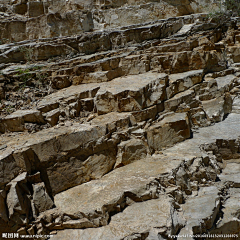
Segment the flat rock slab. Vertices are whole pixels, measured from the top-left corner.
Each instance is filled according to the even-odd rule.
[[[227,163],[226,168],[223,170],[221,175],[219,175],[220,180],[224,182],[229,182],[233,184],[233,187],[235,187],[239,188],[240,186],[240,164],[236,163]]]
[[[24,123],[27,122],[33,123],[44,124],[45,122],[43,117],[40,111],[36,110],[19,110],[3,118],[0,123],[0,131],[4,132],[7,130],[14,132],[21,131],[25,130],[24,129]]]
[[[84,239],[95,240],[119,240],[125,237],[133,235],[136,233],[143,233],[150,232],[152,228],[165,228],[166,232],[171,230],[172,226],[171,215],[174,214],[170,211],[172,210],[171,198],[166,196],[162,196],[158,199],[156,199],[134,204],[128,207],[122,212],[113,216],[109,225],[99,228],[94,228],[83,230],[66,230],[58,232],[59,233],[51,238],[60,240],[63,239],[68,239],[72,238],[86,240]]]
[[[236,78],[236,76],[234,75],[227,75],[225,76],[216,78],[215,80],[216,80],[218,87],[219,90],[224,89],[222,88],[227,88],[224,90],[227,90]]]
[[[190,71],[182,73],[173,74],[169,75],[169,87],[167,87],[167,95],[168,99],[172,97],[176,94],[184,91],[187,90],[196,84],[201,82],[203,77],[203,70],[193,70],[195,71]]]
[[[76,101],[79,99],[90,98],[94,97],[100,87],[100,84],[90,83],[88,84],[83,84],[75,86],[72,86],[65,89],[63,89],[47,96],[42,100],[38,103],[38,109],[43,112],[47,112],[55,109],[59,107],[60,101],[66,101],[67,99],[71,99],[71,101]]]
[[[165,89],[168,78],[166,74],[162,73],[157,73],[147,72],[147,73],[136,75],[132,75],[124,77],[117,78],[107,83],[102,84],[101,87],[96,96],[95,102],[97,110],[99,114],[103,114],[115,111],[123,112],[138,111],[151,106],[155,105],[159,103],[165,99]]]
[[[239,123],[240,121],[240,115],[238,114],[229,114],[227,118],[222,122],[216,124],[212,126],[201,128],[196,131],[198,132],[193,133],[193,138],[185,140],[184,142],[178,143],[172,147],[165,150],[164,153],[165,155],[174,157],[175,156],[184,156],[187,158],[201,156],[202,154],[199,147],[202,144],[206,144],[211,143],[216,141],[216,139],[236,139],[239,137],[240,127]]]
[[[100,180],[93,181],[80,185],[58,194],[54,198],[56,207],[58,207],[60,211],[69,214],[74,214],[79,212],[88,213],[95,210],[102,211],[105,206],[115,203],[122,197],[125,192],[131,192],[140,195],[146,191],[146,185],[160,175],[171,172],[171,170],[177,168],[181,161],[182,160],[172,160],[165,158],[163,158],[159,157],[153,158],[143,159],[123,167],[117,169],[101,178]]]
[[[167,116],[161,121],[154,124],[148,129],[147,130],[147,138],[148,144],[151,150],[154,151],[159,151],[163,149],[164,148],[169,147],[190,137],[190,128],[188,116],[186,113],[175,113],[175,114]]]
[[[186,203],[182,205],[183,213],[184,218],[187,220],[186,226],[185,228],[181,230],[180,235],[185,234],[190,234],[203,233],[206,229],[210,229],[212,226],[219,210],[220,204],[219,190],[214,186],[210,186],[212,187],[205,187],[200,189],[197,197],[190,197],[186,202]]]

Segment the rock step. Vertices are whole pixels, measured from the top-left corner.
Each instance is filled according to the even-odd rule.
[[[182,194],[189,194],[197,189],[198,184],[204,184],[208,181],[215,181],[216,177],[220,172],[222,166],[212,154],[213,150],[223,158],[239,158],[239,148],[238,131],[236,131],[236,124],[239,120],[239,114],[230,114],[226,120],[213,126],[199,129],[199,133],[194,134],[193,138],[165,150],[161,154],[145,158],[149,151],[138,153],[139,146],[142,150],[145,144],[144,140],[131,140],[131,145],[125,136],[118,150],[114,150],[114,136],[110,139],[102,137],[104,132],[110,132],[119,131],[119,137],[124,135],[124,129],[129,129],[130,116],[126,113],[117,114],[113,113],[95,118],[91,125],[75,125],[70,127],[58,129],[51,129],[34,134],[31,139],[27,136],[11,142],[1,150],[1,161],[5,168],[4,174],[1,178],[1,187],[12,180],[13,183],[19,181],[13,177],[18,175],[20,171],[27,171],[31,177],[31,171],[35,172],[39,170],[38,177],[44,179],[46,188],[54,193],[70,187],[70,189],[55,195],[55,203],[59,207],[41,214],[36,223],[41,225],[43,220],[48,229],[80,228],[101,226],[107,224],[109,214],[123,210],[129,203],[160,197],[162,192],[166,187],[166,192],[173,196],[178,203],[182,203]],[[116,169],[98,180],[97,179],[109,171],[109,165],[114,166],[116,159],[115,151],[120,159],[122,154],[128,152],[128,157],[136,156],[133,163],[121,163],[126,166]],[[76,199],[73,204],[77,204],[78,199],[86,198],[86,204],[71,209],[69,202],[76,193]],[[181,133],[180,124],[176,129],[174,125],[168,124],[163,124],[160,129],[166,128],[166,133],[172,132],[169,126]],[[103,199],[101,210],[91,201]],[[94,152],[88,151],[91,155],[85,162],[81,162],[86,156],[89,146],[91,150],[95,146]],[[97,180],[71,188],[73,186],[92,179]],[[76,175],[80,176],[73,183],[71,174]],[[168,115],[167,123],[171,123],[170,119],[176,118],[177,114],[173,117]],[[97,188],[99,190],[97,199],[93,193]],[[47,214],[53,215],[57,218],[53,221]],[[77,194],[78,190],[85,189],[83,194]],[[37,180],[37,176],[32,176],[35,185]],[[132,133],[140,136],[134,128]],[[132,148],[123,150],[124,145]],[[105,144],[107,148],[106,152],[102,151]],[[119,195],[113,193],[114,188]],[[88,190],[93,194],[87,195]],[[121,181],[116,180],[118,175]],[[168,139],[174,139],[171,135]],[[12,217],[15,211],[13,207]],[[179,120],[183,117],[181,113]],[[57,157],[54,161],[53,155]],[[126,177],[122,179],[123,173]],[[61,201],[67,203],[62,205]],[[115,143],[119,145],[119,140]],[[50,181],[51,186],[47,185]],[[108,194],[104,194],[106,190]]]
[[[122,239],[137,232],[140,234],[146,232],[153,234],[161,234],[166,237],[173,225],[183,234],[195,234],[204,233],[212,228],[215,220],[218,216],[221,204],[220,193],[223,185],[231,179],[230,176],[233,173],[237,175],[238,164],[229,162],[221,175],[219,175],[221,182],[213,183],[223,167],[212,154],[213,149],[222,159],[235,158],[237,162],[239,157],[238,149],[239,145],[238,132],[234,130],[234,126],[230,131],[228,127],[230,123],[236,123],[239,119],[239,115],[234,114],[230,114],[230,118],[223,122],[210,127],[200,129],[198,133],[194,134],[193,138],[180,143],[169,149],[162,151],[162,155],[155,155],[149,158],[142,159],[123,167],[119,168],[99,179],[80,185],[58,194],[54,198],[57,209],[47,211],[40,216],[37,222],[45,221],[46,225],[52,230],[56,229],[59,230],[71,228],[85,228],[83,223],[80,227],[81,221],[87,224],[91,224],[91,228],[84,230],[74,230],[73,233],[80,239],[85,239],[86,235],[90,239]],[[166,214],[171,220],[171,225],[161,232],[150,230],[153,227],[159,228],[162,223],[154,223],[157,225],[151,225],[152,220],[152,215],[145,214],[141,221],[131,221],[136,218],[132,214],[132,209],[139,209],[139,213],[141,217],[141,213],[140,207],[146,213],[143,207],[154,206],[164,200],[168,204],[174,204],[175,213],[170,214],[166,212]],[[48,215],[54,215],[56,220],[60,215],[68,216],[71,218],[63,218],[53,221],[54,223],[48,226]],[[70,230],[58,231],[55,239],[68,236]],[[117,224],[121,227],[122,219],[125,219],[124,224],[129,221],[128,227],[120,231],[117,230]],[[220,131],[219,140],[215,140],[217,135],[216,130]],[[159,211],[164,211],[163,205],[159,205]],[[237,176],[231,180],[239,183]],[[235,201],[236,210],[240,208]],[[110,222],[106,223],[110,215],[111,217]],[[141,231],[144,226],[146,227],[145,231]],[[147,219],[149,215],[151,217],[151,221]],[[165,226],[168,226],[163,219]],[[232,185],[232,187],[237,187],[237,185]],[[98,228],[100,225],[105,227]],[[72,219],[78,219],[74,222]]]
[[[176,211],[173,210],[172,198],[165,196],[161,196],[161,198],[140,203],[136,203],[126,208],[123,212],[113,216],[110,223],[106,226],[99,228],[95,228],[83,230],[67,230],[61,231],[55,236],[53,236],[53,239],[65,239],[73,235],[77,239],[101,239],[112,240],[123,239],[133,237],[141,237],[145,238],[149,235],[158,236],[156,228],[162,228],[161,235],[166,237],[170,234],[176,233],[176,229],[180,229],[183,224],[183,221]],[[173,223],[170,221],[173,220]],[[147,215],[145,211],[147,211]]]
[[[116,240],[125,239],[129,239],[129,237],[143,236],[147,239],[156,239],[160,236],[166,238],[170,235],[176,235],[177,230],[181,230],[179,235],[192,235],[206,232],[206,230],[211,228],[219,212],[220,204],[219,190],[214,185],[213,186],[200,188],[198,196],[187,199],[186,203],[182,205],[182,211],[177,211],[173,206],[173,199],[165,195],[160,195],[158,199],[151,200],[139,203],[135,203],[128,207],[122,212],[117,214],[112,217],[110,223],[106,226],[99,228],[89,228],[85,230],[67,230],[59,231],[52,239],[65,239],[71,236],[73,236],[78,239],[104,239],[108,240],[112,239]],[[173,209],[171,213],[168,211],[172,208]],[[236,210],[240,208],[236,205]]]
[[[175,143],[190,137],[190,129],[188,117],[186,113],[179,113],[167,115],[165,118],[149,128],[144,129],[144,125],[138,125],[130,113],[110,113],[95,118],[87,124],[82,124],[76,123],[72,125],[59,128],[51,128],[40,131],[34,134],[20,137],[17,140],[14,138],[1,148],[1,162],[5,165],[11,162],[12,173],[3,172],[1,176],[2,181],[0,185],[1,189],[14,176],[22,169],[30,173],[39,171],[47,177],[49,191],[55,194],[68,188],[96,178],[100,177],[113,169],[114,165],[119,166],[128,164],[141,156],[145,156],[150,152],[149,149],[153,152],[171,146]],[[131,140],[130,133],[141,139],[141,141]],[[158,135],[155,135],[156,132],[161,132],[163,141],[159,142]],[[122,156],[122,153],[127,154],[129,150],[130,157]],[[65,172],[69,173],[67,182],[63,176],[67,176]],[[145,132],[147,132],[147,136],[145,139]],[[136,154],[131,154],[132,150]],[[97,164],[100,164],[98,169]],[[118,146],[122,141],[122,144]]]
[[[149,72],[144,74],[127,76],[125,77],[117,78],[107,83],[93,84],[85,84],[74,86],[64,89],[45,97],[43,100],[38,103],[37,110],[20,110],[2,119],[0,126],[1,132],[10,131],[24,131],[24,122],[39,123],[49,123],[53,126],[57,124],[60,115],[73,118],[79,116],[81,111],[93,112],[95,111],[99,114],[105,114],[111,112],[124,112],[141,111],[152,106],[162,104],[164,100],[171,97],[180,92],[188,89],[194,85],[202,81],[203,74],[203,70],[198,70],[180,74],[175,74],[167,76],[166,74]],[[38,115],[40,119],[36,119]]]
[[[104,55],[105,53],[93,54],[89,57],[80,57],[57,64],[46,64],[46,68],[42,70],[42,74],[52,75],[51,79],[54,87],[58,89],[66,87],[73,84],[108,81],[121,75],[142,73],[152,69],[157,58],[157,51],[160,56],[162,51],[159,52],[157,46],[149,48],[148,53],[144,52],[140,54],[134,54],[128,57],[129,53],[120,54],[119,56],[108,57],[99,61]],[[23,69],[23,75],[18,73],[22,68],[21,64],[20,66],[16,66],[16,71],[12,71],[12,67],[2,70],[6,79],[12,77],[15,81],[20,80],[26,76],[29,78],[30,72],[24,73],[24,71],[31,69],[31,64],[27,69]],[[206,41],[200,41],[199,43],[195,40],[184,42],[177,44],[183,48],[181,50],[177,45],[175,50],[176,54],[181,51],[189,51],[189,55],[191,52],[193,47],[197,47],[199,45],[212,45],[206,37]],[[172,71],[187,71],[186,66],[183,70],[173,68]],[[160,63],[168,60],[170,52],[165,56],[166,60],[162,59]],[[111,55],[115,51],[109,51],[107,55]],[[152,52],[153,51],[155,56],[152,62]],[[194,69],[194,66],[189,66],[189,69]],[[193,45],[190,49],[186,46]],[[171,48],[167,44],[166,49]],[[35,78],[34,71],[32,77]],[[163,49],[164,45],[159,47]],[[118,52],[122,52],[121,48]],[[17,74],[12,76],[15,72]],[[128,47],[127,49],[124,51],[128,51]],[[189,62],[187,65],[191,65]]]
[[[143,26],[129,26],[128,29],[122,30],[113,30],[82,34],[77,37],[69,37],[59,38],[42,42],[23,43],[20,47],[19,44],[14,48],[13,44],[9,45],[6,44],[1,46],[0,61],[3,63],[16,62],[27,60],[24,51],[19,51],[22,49],[32,49],[35,60],[42,60],[61,55],[65,55],[78,52],[87,54],[99,51],[107,51],[119,47],[123,47],[133,42],[133,41],[139,43],[148,40],[159,38],[163,38],[177,32],[177,31],[181,29],[185,22],[193,21],[194,22],[199,19],[199,15],[194,15],[183,17],[171,18]],[[143,34],[144,32],[148,32],[148,34]],[[48,52],[45,51],[48,47]],[[213,23],[212,29],[215,25]],[[50,47],[51,51],[49,51]]]
[[[144,74],[136,75],[132,75],[125,77],[117,78],[107,83],[96,83],[84,84],[70,87],[49,95],[42,99],[37,105],[37,109],[29,110],[19,110],[1,119],[0,130],[3,133],[7,131],[25,131],[24,123],[44,124],[48,123],[52,126],[57,125],[60,118],[68,118],[73,119],[77,117],[85,116],[81,114],[89,114],[95,112],[98,114],[105,114],[111,112],[132,112],[137,121],[142,121],[149,119],[144,112],[151,115],[154,119],[157,114],[163,111],[177,111],[189,105],[191,109],[192,121],[197,125],[202,123],[208,118],[213,122],[222,120],[225,114],[231,113],[232,107],[232,99],[230,95],[225,93],[230,91],[236,86],[238,86],[238,77],[232,74],[216,78],[207,78],[202,83],[203,74],[203,70],[198,70],[177,74],[168,75],[161,73],[148,72]],[[205,113],[200,117],[201,112]]]

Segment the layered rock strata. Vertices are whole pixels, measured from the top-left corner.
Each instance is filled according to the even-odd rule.
[[[239,92],[239,35],[238,19],[232,19],[222,25],[208,18],[206,14],[197,14],[175,17],[181,15],[202,11],[202,6],[197,10],[195,1],[172,2],[144,1],[139,6],[137,1],[74,1],[64,4],[60,1],[58,5],[54,2],[16,1],[1,8],[2,15],[10,19],[1,20],[1,35],[5,35],[10,23],[14,26],[10,32],[10,40],[0,46],[0,106],[1,110],[0,127],[0,232],[17,232],[21,234],[55,234],[54,239],[149,239],[169,239],[171,235],[198,234],[239,233],[239,134],[240,107]],[[172,5],[169,12],[177,10],[173,18],[158,20],[162,15],[148,17],[152,22],[144,23],[145,15],[162,4]],[[34,22],[43,22],[37,35],[28,34],[17,27],[21,18],[25,26]],[[134,21],[130,18],[125,27],[121,21],[121,15],[137,9],[143,19]],[[56,18],[56,24],[49,24],[49,33],[45,28],[45,19]],[[73,33],[72,22],[77,19],[81,22]],[[72,24],[67,31],[64,25],[59,31],[59,22],[68,25]],[[106,12],[119,21],[109,20]],[[101,25],[96,19],[97,14],[101,20]],[[119,29],[110,29],[119,24]],[[102,26],[105,31],[98,31]],[[119,13],[117,17],[112,12]],[[32,40],[41,37],[45,39]]]

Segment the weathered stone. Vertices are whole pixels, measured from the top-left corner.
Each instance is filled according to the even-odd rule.
[[[52,200],[46,191],[45,184],[43,183],[36,183],[38,184],[33,184],[33,203],[35,208],[38,214],[52,208],[54,204]]]
[[[223,171],[221,175],[219,175],[220,180],[224,182],[228,182],[231,183],[232,186],[236,188],[239,188],[240,186],[239,174],[240,164],[234,163],[228,163],[226,167]]]
[[[25,3],[19,3],[21,4],[17,4],[13,6],[13,11],[18,14],[24,15],[27,11],[27,4]]]
[[[13,150],[8,148],[1,150],[0,159],[0,189],[4,189],[5,185],[8,183],[18,175],[20,171],[20,167],[17,164],[12,155]]]
[[[161,121],[154,124],[148,129],[147,130],[147,139],[149,147],[152,151],[159,151],[166,147],[169,147],[178,142],[180,142],[190,137],[190,127],[188,117],[186,113],[177,113],[166,117]]]
[[[142,141],[143,140],[137,139],[132,139],[130,140],[121,142],[118,146],[118,150],[116,162],[115,167],[120,167],[128,164],[134,161],[139,160],[146,157],[148,153],[148,151],[147,144]]]
[[[106,151],[102,151],[101,153],[95,154],[91,156],[85,161],[82,163],[82,167],[79,170],[79,174],[84,175],[85,175],[85,181],[88,181],[94,179],[98,179],[100,178],[107,173],[111,171],[116,161],[116,151],[113,147],[113,149],[110,148]]]
[[[58,108],[53,110],[52,110],[48,112],[45,115],[44,113],[47,122],[52,126],[54,126],[58,123],[59,119],[59,117],[61,114],[60,108],[59,110]]]
[[[198,196],[189,198],[186,202],[186,203],[182,205],[183,211],[183,216],[186,220],[186,227],[181,230],[179,234],[179,235],[204,233],[206,230],[210,229],[213,225],[219,210],[220,204],[220,199],[218,193],[219,192],[217,188],[213,186],[209,187],[201,188],[198,194]]]
[[[155,119],[157,115],[158,112],[162,112],[164,109],[163,103],[160,104],[156,106],[153,106],[149,108],[146,108],[146,109],[134,112],[132,112],[132,114],[137,122],[140,122],[151,119]]]
[[[64,75],[62,76],[57,76],[53,77],[52,82],[53,82],[53,86],[57,89],[60,89],[68,87],[72,84],[71,83],[69,80],[69,76]]]
[[[24,122],[32,123],[36,123],[41,124],[45,123],[44,119],[40,111],[36,110],[19,110],[9,115],[2,120],[3,123],[5,127],[5,129],[12,131],[23,131],[24,129]]]
[[[194,85],[201,82],[202,80],[203,74],[203,70],[197,70],[195,71],[190,71],[188,72],[175,74],[169,75],[169,87],[167,87],[167,94],[168,100],[176,94],[179,93],[188,89]]]
[[[121,213],[117,214],[112,217],[109,225],[101,228],[96,228],[84,230],[77,230],[70,232],[69,230],[65,230],[57,234],[53,239],[65,239],[70,236],[74,236],[79,239],[87,239],[85,238],[93,239],[92,236],[96,239],[104,239],[108,240],[113,239],[122,239],[125,237],[130,236],[136,233],[148,233],[154,229],[158,230],[159,229],[165,229],[160,231],[163,236],[176,232],[183,224],[183,220],[178,220],[180,218],[175,211],[173,213],[172,199],[168,197],[161,195],[159,199],[152,200],[140,203],[136,203],[128,207]],[[181,223],[177,226],[174,226],[173,218],[176,217],[175,221],[179,221]],[[156,233],[155,238],[159,235]]]
[[[85,218],[85,219],[76,220],[66,221],[68,222],[63,222],[62,226],[63,226],[64,229],[77,229],[86,228],[90,228],[94,227],[93,223],[89,221],[89,220]]]
[[[238,175],[239,153],[239,115],[231,113],[234,98],[234,110],[238,113],[239,75],[238,53],[239,31],[235,18],[220,26],[204,14],[199,14],[163,19],[172,16],[203,11],[203,6],[209,6],[209,1],[189,0],[157,2],[141,0],[102,1],[88,0],[60,0],[44,1],[0,0],[0,64],[0,88],[4,89],[5,95],[0,104],[1,115],[0,166],[0,191],[8,194],[0,199],[1,208],[10,208],[0,212],[0,233],[9,232],[36,234],[47,234],[51,231],[65,230],[55,238],[147,240],[170,238],[168,234],[189,233],[224,230],[229,227],[233,232],[239,230],[238,220],[234,220],[231,214],[238,218],[238,206],[231,192],[231,187],[239,187]],[[225,219],[218,218],[224,212],[217,212],[221,204],[226,204]],[[14,14],[24,12],[20,4],[29,7],[25,15]],[[9,119],[10,129],[4,120],[16,116],[15,122]],[[88,229],[73,231],[76,227]],[[50,196],[55,198],[56,209]],[[10,115],[13,107],[16,112]],[[179,215],[185,215],[184,221]]]
[[[115,207],[123,200],[124,193],[131,193],[132,199],[148,199],[154,197],[156,190],[146,188],[146,184],[148,184],[156,178],[156,176],[167,173],[180,164],[180,160],[168,161],[170,160],[159,157],[153,158],[148,158],[137,161],[121,168],[118,168],[112,172],[102,177],[101,179],[80,185],[58,194],[54,198],[56,206],[61,211],[72,215],[76,215],[80,212],[86,214],[96,210],[100,213],[104,214],[105,211],[109,212],[114,211]]]
[[[236,79],[236,76],[234,75],[226,75],[228,76],[219,77],[215,79],[217,83],[218,89],[220,93],[228,92],[233,88],[233,84]]]
[[[129,113],[117,113],[113,112],[115,113],[110,113],[103,115],[101,115],[93,119],[90,123],[92,125],[102,126],[106,126],[108,132],[112,132],[111,133],[118,130],[126,130],[128,129],[130,125],[134,125],[134,120]]]
[[[29,17],[37,17],[45,13],[44,12],[43,2],[33,1],[27,3],[28,9],[28,13]]]
[[[171,111],[176,111],[180,104],[184,103],[188,105],[192,105],[191,104],[194,100],[195,94],[193,90],[188,90],[181,93],[176,94],[175,96],[168,100],[164,102],[164,106],[166,110]]]
[[[166,74],[148,73],[144,74],[115,79],[108,83],[104,85],[102,85],[96,96],[95,102],[98,114],[102,114],[114,111],[125,112],[142,110],[142,109],[161,103],[165,98],[165,89],[167,78]]]
[[[4,190],[0,190],[0,219],[1,219],[6,222],[8,221],[7,208],[6,203],[5,205],[6,192]]]
[[[217,224],[215,229],[211,231],[211,234],[217,234],[221,233],[226,234],[238,234],[240,230],[240,223],[239,219],[240,205],[238,200],[240,195],[240,193],[239,189],[235,189],[233,187],[230,191],[229,197],[226,201],[223,206],[223,217]],[[219,238],[222,239],[224,238]]]
[[[3,120],[2,118],[0,123],[2,126],[1,125],[0,129],[2,129],[3,133],[7,130],[8,130],[12,132],[24,131],[24,119],[22,117],[9,115],[10,116],[6,116]]]
[[[99,88],[99,84],[85,84],[77,86],[72,86],[68,88],[61,90],[46,97],[41,101],[40,101],[38,105],[38,109],[43,112],[47,112],[55,109],[58,108],[60,100],[61,101],[66,101],[69,99],[77,101],[79,99],[90,98],[95,96]]]
[[[230,96],[227,95],[227,97],[224,97],[224,96],[214,99],[207,101],[202,101],[202,105],[204,110],[211,121],[216,122],[222,121],[225,115],[231,112],[232,106],[232,100]],[[230,99],[228,98],[230,97]]]
[[[27,180],[26,177],[26,173],[23,173],[11,181],[8,185],[10,188],[6,201],[8,209],[9,215],[9,219],[14,221],[17,224],[22,224],[27,223],[28,219],[30,216],[30,201],[27,196],[26,194],[30,194],[26,184]]]

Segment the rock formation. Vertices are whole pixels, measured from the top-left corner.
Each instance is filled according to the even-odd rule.
[[[214,234],[240,234],[240,228],[240,179],[240,125],[240,26],[238,17],[220,23],[205,13],[218,6],[211,1],[187,0],[172,1],[130,0],[96,0],[42,1],[18,0],[14,1],[0,0],[0,6],[0,206],[0,234],[14,232],[21,235],[54,234],[51,239],[134,240],[172,239],[173,235],[187,235],[210,234],[214,240]]]

